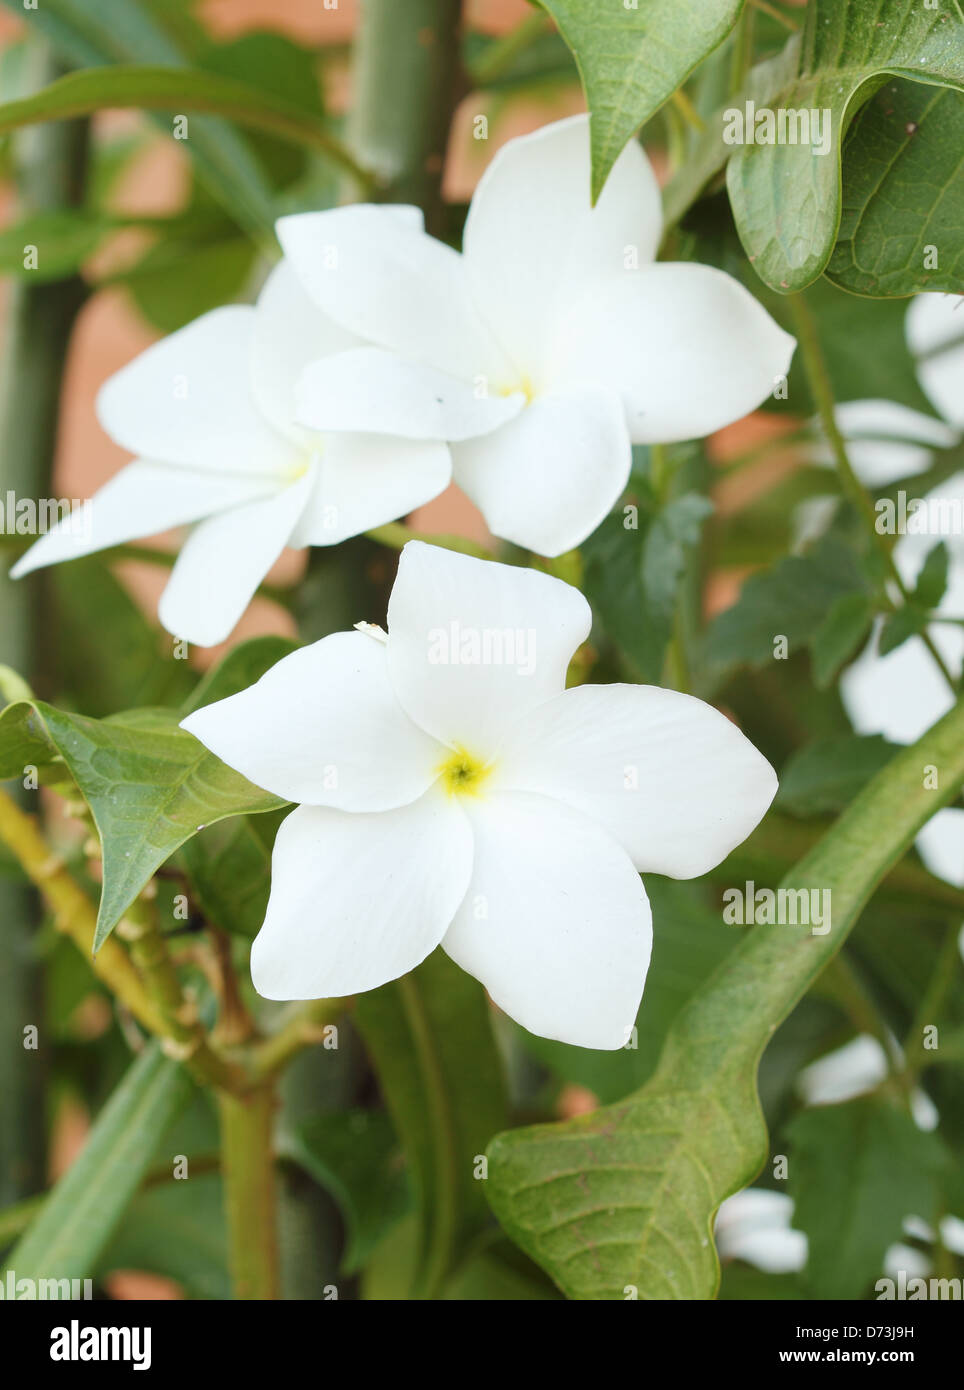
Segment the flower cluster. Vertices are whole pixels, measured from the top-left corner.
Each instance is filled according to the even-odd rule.
[[[457,480],[497,536],[551,558],[583,542],[618,501],[630,475],[632,445],[698,438],[747,414],[786,375],[794,343],[738,282],[712,267],[655,262],[662,231],[660,190],[640,145],[629,143],[595,207],[591,206],[588,120],[577,116],[510,143],[494,158],[471,203],[461,254],[427,235],[416,208],[357,206],[282,218],[276,229],[285,257],[267,278],[256,305],[220,308],[154,346],[105,384],[97,405],[104,430],[136,456],[94,499],[92,526],[83,537],[62,526],[41,538],[19,562],[15,574],[190,523],[160,605],[160,621],[175,635],[206,646],[226,638],[284,546],[330,545],[405,515]],[[650,913],[640,870],[685,877],[706,873],[755,827],[777,788],[772,768],[723,714],[688,696],[644,685],[565,686],[570,657],[589,634],[591,612],[580,592],[536,570],[486,563],[413,542],[403,550],[387,626],[335,634],[284,659],[251,688],[192,714],[183,726],[251,781],[298,804],[277,833],[267,917],[252,951],[252,977],[262,995],[285,1000],[369,990],[413,968],[440,944],[514,1017],[535,1033],[594,1048],[624,1045],[635,1020],[651,951]]]

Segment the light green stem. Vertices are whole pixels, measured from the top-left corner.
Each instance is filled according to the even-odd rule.
[[[235,1298],[239,1300],[276,1300],[279,1295],[279,1272],[277,1226],[277,1202],[273,1148],[273,1128],[276,1099],[273,1085],[266,1083],[242,1098],[220,1093],[219,1100],[221,1139],[221,1159],[228,1233],[229,1262]]]

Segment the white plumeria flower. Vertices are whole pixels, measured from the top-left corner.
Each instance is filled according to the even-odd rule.
[[[159,620],[174,635],[206,647],[227,638],[262,580],[285,546],[330,545],[394,519],[437,496],[451,481],[451,461],[445,445],[364,432],[323,435],[295,422],[294,385],[307,363],[358,344],[355,336],[335,324],[308,298],[289,263],[283,262],[272,271],[255,306],[229,306],[212,311],[148,349],[104,384],[97,401],[99,422],[111,438],[137,456],[95,495],[85,531],[69,518],[40,538],[11,570],[13,576],[189,523],[198,523],[182,547],[159,605]]]
[[[947,423],[936,421],[888,402],[859,402],[837,409],[845,428],[858,420],[865,437],[848,450],[856,472],[868,486],[879,486],[925,470],[933,460],[928,445],[951,446],[964,433],[964,298],[936,293],[918,296],[910,305],[905,323],[908,345],[916,358],[920,385]],[[880,623],[866,649],[843,673],[840,694],[857,733],[882,734],[894,742],[912,743],[952,707],[953,697],[920,637],[912,637],[883,657],[876,652]],[[903,580],[912,589],[929,550],[942,539],[949,550],[948,584],[935,613],[942,617],[964,618],[964,531],[947,534],[905,534],[898,539],[892,555]],[[917,838],[917,846],[930,871],[964,887],[964,811],[948,807],[930,820]],[[929,635],[952,673],[959,673],[964,663],[964,626],[941,623],[929,627]],[[958,472],[921,498],[928,505],[945,502],[947,516],[960,515],[964,501],[964,472]],[[897,434],[903,438],[878,444],[865,436]]]
[[[692,697],[653,687],[618,684],[564,689],[569,658],[590,632],[591,610],[579,591],[540,572],[477,560],[411,541],[402,554],[388,609],[388,634],[373,629],[334,634],[285,658],[249,689],[191,714],[182,726],[258,785],[299,804],[277,832],[267,917],[251,951],[252,978],[259,993],[274,1000],[344,996],[376,987],[412,969],[440,944],[456,962],[483,982],[496,1003],[532,1032],[582,1046],[615,1049],[628,1041],[651,956],[651,918],[640,869],[684,878],[704,874],[746,837],[767,809],[778,785],[772,767],[723,714]]]
[[[660,190],[642,148],[632,141],[620,155],[595,208],[591,208],[588,118],[577,115],[504,145],[485,173],[472,199],[460,254],[379,206],[361,205],[284,217],[277,225],[279,239],[317,303],[336,321],[375,344],[329,358],[306,371],[299,388],[300,418],[315,429],[371,429],[452,443],[454,479],[479,507],[493,533],[545,555],[556,556],[586,539],[624,491],[631,468],[631,443],[669,442],[705,436],[759,406],[787,370],[795,343],[737,281],[717,269],[694,264],[655,264],[662,226]]]
[[[716,1220],[714,1234],[718,1254],[721,1260],[739,1259],[769,1273],[786,1273],[799,1271],[806,1265],[808,1254],[808,1241],[805,1234],[792,1228],[794,1201],[789,1195],[768,1189],[748,1188],[725,1200],[720,1206]]]

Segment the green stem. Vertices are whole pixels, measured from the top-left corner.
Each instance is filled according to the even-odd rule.
[[[462,0],[361,0],[354,54],[353,103],[347,127],[348,140],[359,161],[379,176],[384,201],[413,203],[423,208],[429,232],[438,233],[442,220],[441,180],[451,118],[462,83],[459,50]]]
[[[813,316],[802,293],[788,296],[806,373],[825,435],[833,453],[843,489],[865,525],[869,540],[878,549],[889,576],[905,603],[908,599],[908,590],[898,570],[888,541],[877,529],[877,517],[872,500],[855,473],[849,458],[845,442],[836,421],[832,388]],[[952,692],[957,695],[957,684],[928,633],[924,631],[920,635],[928,651]]]
[[[33,499],[49,493],[58,421],[60,391],[70,333],[85,292],[78,278],[36,286],[28,278],[8,284],[8,307],[2,333],[4,352],[0,383],[0,492]],[[28,886],[0,880],[0,1202],[5,1203],[36,1190],[43,1182],[44,1047],[31,1051],[24,1048],[24,1027],[41,1024],[40,980],[34,953],[38,918],[36,897]],[[87,127],[76,123],[25,134],[15,144],[17,182],[22,211],[27,214],[76,205],[83,197]],[[0,571],[0,661],[34,681],[43,654],[42,635],[50,629],[41,590],[18,586]],[[54,70],[44,48],[35,49],[33,85],[42,87]],[[28,795],[18,788],[17,801],[26,805]]]
[[[239,1300],[276,1300],[279,1295],[277,1208],[273,1148],[273,1125],[276,1100],[274,1088],[269,1084],[261,1086],[243,1098],[222,1093],[218,1096],[221,1133],[221,1159],[228,1233],[229,1262],[235,1298]]]
[[[351,1006],[351,1000],[331,1000],[323,999],[296,1006],[278,1030],[256,1046],[253,1057],[253,1071],[257,1079],[267,1079],[283,1069],[294,1056],[304,1049],[322,1041],[326,1035],[324,1030]]]

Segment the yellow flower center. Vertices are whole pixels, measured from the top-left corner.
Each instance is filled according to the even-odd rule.
[[[491,773],[492,767],[460,747],[456,747],[451,754],[438,768],[438,773],[447,792],[451,795],[478,795],[481,786]]]

